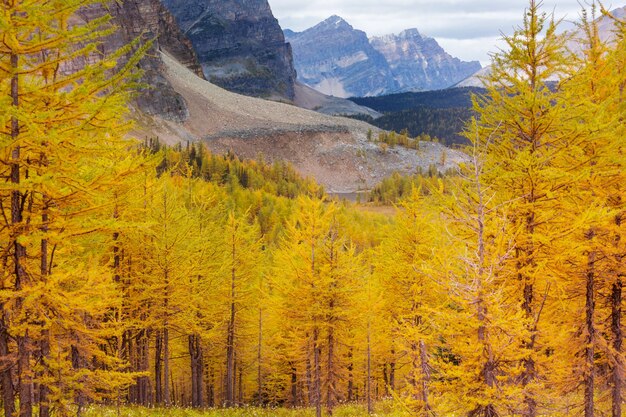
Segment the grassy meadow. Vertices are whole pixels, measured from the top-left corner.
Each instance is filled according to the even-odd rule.
[[[227,409],[217,408],[202,410],[175,407],[167,409],[163,408],[129,407],[121,407],[118,411],[117,407],[107,407],[96,406],[88,408],[83,417],[115,417],[119,416],[126,417],[315,417],[315,408],[272,408],[244,407]],[[398,405],[391,402],[381,402],[376,405],[373,416],[384,417],[409,417],[410,413]],[[351,404],[337,407],[333,411],[333,417],[357,417],[368,416],[365,406]]]

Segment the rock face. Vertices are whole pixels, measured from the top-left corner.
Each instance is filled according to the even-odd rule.
[[[325,94],[337,97],[366,96],[373,96],[397,89],[398,85],[393,78],[391,70],[384,57],[371,46],[365,32],[355,29],[339,16],[334,16],[303,32],[297,33],[290,31],[285,32],[287,41],[292,45],[296,70],[300,81]]]
[[[152,39],[153,43],[139,64],[143,72],[141,82],[149,87],[143,89],[137,97],[136,102],[140,110],[150,115],[157,115],[168,120],[179,121],[185,120],[189,113],[183,97],[174,90],[164,75],[165,68],[158,50],[166,52],[197,74],[201,76],[201,68],[191,44],[179,29],[174,18],[159,0],[127,0],[123,2],[113,1],[106,5],[98,4],[80,11],[80,19],[88,21],[108,13],[112,16],[112,23],[119,27],[115,33],[106,38],[100,48],[102,53],[108,54],[128,44],[138,37],[144,42]],[[67,71],[75,71],[79,68],[68,68]]]
[[[409,91],[418,91],[447,88],[466,78],[480,69],[480,62],[464,62],[447,54],[434,39],[421,36],[416,29],[409,29],[398,35],[390,35],[369,39],[364,32],[356,30],[340,17],[333,16],[323,22],[303,32],[297,33],[290,30],[285,31],[286,39],[292,44],[298,80],[323,93],[343,97],[355,96],[359,97],[372,96]]]
[[[415,29],[408,29],[397,35],[388,35],[380,37],[374,37],[370,39],[371,45],[385,57],[392,71],[393,76],[399,85],[399,91],[417,91],[443,89],[450,87],[481,69],[479,61],[465,62],[448,54],[433,38],[424,37]]]
[[[291,48],[285,41],[284,36],[278,22],[273,16],[267,0],[241,0],[235,1],[213,0],[162,0],[163,4],[171,11],[186,36],[190,39],[199,58],[205,77],[213,83],[231,91],[259,97],[293,99],[296,75],[293,66]]]

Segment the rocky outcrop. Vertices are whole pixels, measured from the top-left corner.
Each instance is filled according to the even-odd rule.
[[[450,55],[432,38],[422,36],[417,29],[408,29],[397,35],[387,35],[380,37],[374,37],[370,39],[371,45],[385,57],[391,69],[394,78],[399,85],[399,91],[416,91],[446,89],[480,70],[482,65],[477,61],[465,62]]]
[[[391,70],[384,57],[371,46],[365,32],[355,29],[339,16],[334,16],[303,32],[297,33],[290,31],[285,31],[287,41],[292,45],[296,70],[300,81],[325,94],[340,97],[363,96],[373,96],[396,90],[398,86],[393,78]]]
[[[480,69],[480,62],[464,62],[451,56],[432,38],[424,37],[415,29],[406,30],[398,35],[390,35],[368,39],[364,32],[356,30],[340,17],[333,16],[323,22],[303,32],[297,33],[290,30],[285,30],[286,39],[292,44],[295,65],[298,75],[298,80],[323,93],[343,97],[355,96],[360,97],[372,96],[402,92],[441,89],[449,87],[466,78]]]
[[[201,68],[191,44],[179,29],[174,18],[159,0],[125,0],[124,2],[112,1],[107,4],[98,4],[82,9],[78,17],[86,22],[109,13],[112,17],[112,23],[118,27],[117,31],[106,38],[100,46],[100,52],[106,55],[113,52],[137,39],[142,43],[151,41],[152,45],[138,65],[143,72],[141,83],[146,86],[141,90],[136,98],[136,102],[140,110],[151,115],[157,115],[169,120],[184,121],[189,114],[183,97],[174,90],[164,75],[165,68],[158,50],[164,51],[174,57],[197,74],[202,75]],[[79,68],[68,68],[67,71],[75,71]]]
[[[162,0],[164,5],[172,12],[182,30],[192,43],[201,63],[205,77],[213,83],[231,91],[252,96],[293,100],[296,75],[293,66],[291,48],[285,41],[283,33],[266,0],[229,1],[217,0]]]

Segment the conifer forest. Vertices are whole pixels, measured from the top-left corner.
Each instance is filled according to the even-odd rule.
[[[302,177],[287,163],[212,154],[199,142],[165,146],[156,138],[133,138],[129,105],[139,84],[136,66],[147,46],[135,42],[95,61],[99,39],[113,31],[106,16],[78,26],[72,16],[96,0],[4,0],[0,8],[0,386],[2,415],[20,417],[95,416],[112,409],[122,416],[127,407],[209,409],[227,414],[231,408],[294,409],[319,417],[340,414],[341,406],[357,405],[362,415],[499,417],[503,416],[623,416],[626,385],[625,329],[626,231],[626,22],[615,19],[616,41],[603,43],[594,20],[607,11],[600,5],[588,6],[579,25],[583,54],[569,53],[567,35],[537,1],[530,0],[513,35],[505,37],[506,46],[493,56],[492,70],[485,78],[486,91],[473,96],[474,115],[464,127],[466,159],[455,172],[414,178],[389,214],[358,204],[331,199],[314,180]]]

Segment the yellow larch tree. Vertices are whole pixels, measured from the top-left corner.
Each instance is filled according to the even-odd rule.
[[[354,248],[342,231],[339,221],[338,209],[335,203],[326,203],[320,199],[308,197],[299,197],[294,214],[288,225],[284,241],[275,256],[277,268],[274,286],[281,299],[280,311],[288,320],[284,329],[290,363],[293,392],[292,397],[297,396],[298,380],[304,380],[309,404],[315,406],[317,415],[321,417],[324,399],[327,412],[331,413],[339,398],[339,383],[345,379],[343,362],[348,358],[349,352],[341,352],[340,348],[354,318],[351,307],[358,273],[358,261]]]
[[[604,241],[602,245],[604,255],[608,264],[602,279],[606,288],[611,288],[608,295],[610,310],[610,323],[604,331],[608,336],[608,354],[610,370],[609,385],[611,392],[611,417],[621,417],[622,411],[624,380],[626,373],[626,364],[623,348],[623,331],[621,318],[623,313],[623,282],[626,275],[625,261],[626,253],[626,199],[623,185],[626,181],[626,100],[626,21],[618,19],[603,8],[603,14],[609,16],[615,24],[615,42],[611,44],[608,58],[609,76],[610,84],[609,88],[610,96],[606,98],[609,104],[603,114],[611,117],[611,122],[607,129],[611,136],[612,150],[607,156],[616,169],[613,173],[613,181],[605,185],[603,194],[606,198],[606,205],[610,212],[610,219],[605,225]]]
[[[189,301],[188,293],[198,276],[204,276],[205,267],[204,258],[206,229],[198,225],[199,216],[194,216],[193,209],[189,202],[191,179],[179,176],[172,176],[165,174],[158,179],[152,192],[149,216],[150,226],[145,244],[150,256],[145,260],[147,269],[150,273],[144,289],[150,297],[150,321],[155,333],[154,371],[155,385],[155,402],[168,406],[172,404],[172,340],[188,336],[187,331],[192,326],[187,322]],[[177,349],[187,351],[186,346],[178,346]]]
[[[616,125],[615,113],[610,109],[614,86],[611,76],[608,46],[601,40],[595,15],[596,7],[592,4],[591,13],[583,10],[579,31],[583,38],[578,40],[582,47],[581,65],[576,74],[564,85],[571,116],[571,135],[578,138],[577,146],[571,146],[565,157],[568,165],[576,168],[575,183],[569,185],[572,191],[564,200],[562,216],[568,220],[569,229],[564,237],[553,244],[560,252],[568,253],[569,257],[562,267],[567,276],[567,292],[571,300],[564,313],[571,321],[571,328],[576,330],[570,336],[571,340],[563,350],[568,355],[573,371],[564,387],[577,394],[582,390],[582,413],[587,417],[593,417],[598,410],[608,410],[607,391],[607,380],[601,377],[611,355],[603,335],[611,332],[601,324],[601,317],[610,315],[606,308],[611,303],[604,303],[601,296],[610,280],[604,279],[609,267],[610,257],[604,250],[613,246],[609,244],[608,228],[613,219],[611,201],[623,177],[614,157],[618,144],[612,132]]]
[[[2,217],[7,245],[3,247],[3,317],[1,350],[14,360],[11,367],[16,369],[17,393],[8,384],[12,377],[9,367],[3,371],[2,383],[5,414],[11,415],[18,396],[21,416],[32,416],[34,389],[38,390],[40,416],[48,416],[53,405],[59,415],[67,415],[71,403],[82,397],[96,397],[129,381],[115,371],[114,358],[99,354],[98,345],[102,342],[105,304],[116,302],[111,274],[90,248],[96,232],[103,230],[106,217],[97,215],[104,202],[100,193],[111,184],[111,177],[122,173],[111,168],[132,159],[131,142],[122,139],[128,126],[124,119],[129,90],[125,81],[138,59],[136,54],[125,67],[118,67],[117,59],[129,50],[123,50],[95,62],[85,59],[95,52],[100,38],[113,30],[108,24],[108,16],[83,25],[72,24],[71,19],[79,9],[95,2],[79,0],[39,2],[12,0],[1,4],[0,24],[3,40],[0,50],[0,102],[4,111],[0,117],[0,154],[3,177],[7,179],[0,192]],[[80,70],[68,75],[63,69],[79,62],[84,64]],[[88,365],[84,359],[88,355],[97,358],[98,366]],[[13,347],[10,338],[17,341]]]
[[[443,354],[438,357],[437,366],[442,372],[436,385],[438,393],[444,398],[442,408],[445,412],[474,417],[493,417],[506,415],[518,406],[520,396],[516,394],[516,384],[511,382],[521,352],[515,336],[522,331],[523,313],[508,297],[509,282],[515,279],[504,267],[506,261],[514,255],[512,243],[515,237],[508,234],[506,204],[499,204],[492,188],[485,183],[484,158],[492,143],[488,142],[482,147],[475,143],[467,148],[469,159],[462,164],[457,177],[448,181],[435,190],[432,208],[439,211],[446,226],[443,244],[438,247],[434,262],[439,279],[445,287],[449,304],[436,312],[442,324]]]
[[[238,215],[232,211],[228,215],[223,233],[223,252],[221,276],[222,288],[220,292],[223,303],[225,330],[225,366],[225,380],[224,406],[233,407],[243,402],[243,368],[250,368],[254,355],[254,328],[256,312],[252,307],[254,299],[258,296],[256,292],[258,279],[261,272],[258,262],[261,256],[260,243],[260,234],[258,226],[254,221],[250,225],[248,215]]]
[[[514,256],[506,261],[507,275],[516,278],[509,280],[507,296],[517,301],[524,316],[525,331],[515,337],[521,349],[519,373],[511,376],[521,387],[518,408],[513,411],[526,417],[535,417],[539,412],[543,402],[553,401],[549,396],[541,398],[546,391],[544,384],[548,375],[547,370],[553,359],[546,355],[558,346],[563,326],[554,326],[560,321],[559,314],[551,318],[549,307],[559,300],[566,277],[561,266],[564,261],[563,254],[556,251],[550,242],[566,238],[565,231],[569,227],[560,207],[565,201],[575,180],[566,156],[569,151],[577,154],[579,137],[566,122],[573,117],[565,105],[565,91],[558,79],[566,79],[570,73],[570,62],[564,54],[564,37],[557,34],[557,23],[540,10],[540,2],[531,0],[525,14],[523,25],[515,30],[513,35],[504,37],[506,48],[493,56],[492,72],[485,78],[487,93],[475,100],[475,109],[478,114],[475,127],[469,137],[483,149],[487,142],[491,142],[485,157],[485,180],[497,197],[496,205],[509,203],[507,212],[508,220],[506,234],[513,237]]]
[[[435,408],[434,399],[431,393],[432,375],[435,371],[432,360],[439,331],[433,319],[433,312],[445,304],[441,298],[442,288],[433,272],[432,263],[435,248],[441,232],[438,228],[438,223],[432,212],[425,208],[419,189],[413,188],[411,195],[408,199],[400,203],[395,225],[390,232],[390,236],[382,242],[382,253],[378,273],[382,274],[381,280],[387,299],[387,308],[393,330],[391,336],[396,344],[395,350],[400,351],[406,362],[406,390],[409,395],[408,403],[416,415],[425,416],[431,415]]]
[[[569,218],[574,231],[568,240],[559,244],[573,256],[568,263],[570,267],[571,287],[568,293],[577,296],[576,308],[568,312],[574,327],[580,329],[572,335],[570,347],[583,346],[577,350],[572,348],[570,361],[576,364],[570,385],[573,391],[582,385],[582,406],[584,415],[590,417],[602,413],[621,415],[624,357],[621,351],[621,303],[620,253],[624,252],[620,245],[620,218],[623,212],[624,161],[623,156],[623,114],[619,109],[623,86],[623,67],[618,62],[623,54],[623,34],[623,26],[617,21],[616,42],[608,44],[602,41],[596,18],[596,4],[592,3],[590,12],[583,10],[579,31],[582,35],[578,41],[582,46],[580,69],[566,86],[568,91],[568,104],[574,117],[571,124],[581,139],[578,153],[570,151],[571,165],[577,168],[577,181],[570,199],[570,204],[564,214]],[[605,323],[603,317],[611,317]]]

